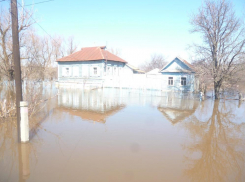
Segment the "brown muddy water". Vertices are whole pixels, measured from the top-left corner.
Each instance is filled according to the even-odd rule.
[[[26,181],[35,182],[81,182],[123,182],[127,181],[138,182],[147,182],[151,181],[158,182],[178,182],[201,181],[206,182],[245,181],[245,104],[234,100],[230,100],[215,102],[210,99],[201,102],[191,95],[178,93],[166,93],[154,91],[139,91],[123,89],[110,89],[86,91],[71,89],[60,89],[58,97],[49,101],[43,112],[36,118],[32,120],[30,135],[31,141],[27,144],[16,144],[16,127],[14,123],[9,121],[0,122],[0,182]]]

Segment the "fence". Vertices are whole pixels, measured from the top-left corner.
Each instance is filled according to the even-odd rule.
[[[102,79],[97,79],[89,78],[77,80],[72,80],[64,82],[58,82],[58,86],[63,86],[74,87],[91,89],[103,87],[108,88],[120,88],[141,89],[159,90],[168,91],[194,91],[193,83],[190,84],[185,86],[179,86],[178,84],[171,86],[168,85],[168,82],[167,77],[163,77],[162,75],[157,75],[151,76],[144,74],[135,74],[131,75],[127,75],[122,77],[117,76],[113,77],[106,77]]]

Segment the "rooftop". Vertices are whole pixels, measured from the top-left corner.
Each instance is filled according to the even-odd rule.
[[[127,63],[126,61],[115,55],[106,50],[106,46],[99,46],[97,47],[85,47],[81,49],[81,50],[74,53],[70,55],[64,57],[57,60],[57,62],[78,61],[91,61],[102,60],[106,60],[120,62]]]

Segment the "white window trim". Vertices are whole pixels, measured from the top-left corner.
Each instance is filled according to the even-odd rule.
[[[112,76],[113,73],[112,70],[113,67],[111,65],[107,65],[107,69],[106,73],[107,71],[107,76]]]
[[[93,76],[98,76],[98,66],[93,66]],[[96,67],[96,71],[97,73],[95,75],[94,70]]]
[[[187,76],[181,76],[180,79],[180,86],[187,86]],[[186,78],[186,85],[182,85],[181,82],[181,78]]]
[[[174,76],[168,76],[167,78],[168,86],[174,86],[174,82],[175,82]],[[174,78],[172,79],[173,81],[173,85],[169,85],[169,77],[170,77]]]
[[[71,67],[69,66],[63,66],[62,69],[62,77],[71,77]],[[66,71],[68,67],[69,69],[69,73],[68,75]],[[63,69],[65,69],[65,74],[64,76]]]
[[[116,74],[117,70],[117,66],[115,64],[113,67],[113,76],[118,76]]]
[[[91,76],[94,77],[100,77],[101,76],[101,72],[100,68],[102,67],[95,65],[97,66],[92,66],[92,71]],[[97,68],[97,74],[94,74],[94,68]]]

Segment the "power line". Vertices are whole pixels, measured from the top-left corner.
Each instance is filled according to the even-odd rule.
[[[30,16],[34,21],[46,34],[50,36],[51,40],[52,39],[59,45],[56,41],[44,28],[31,16]],[[18,2],[17,2],[23,9],[26,13],[30,15],[22,5]]]
[[[53,0],[46,0],[48,1],[43,1],[32,4],[24,5],[27,6],[31,6],[36,4],[47,3],[45,2],[55,1]],[[4,1],[5,1],[6,0],[4,0]]]
[[[18,2],[17,2],[23,9],[27,14],[29,14],[30,16],[33,20],[46,34],[58,45],[60,45],[46,30],[30,15],[26,10],[19,2]],[[78,58],[71,56],[73,55],[68,55],[70,56],[76,59]]]
[[[31,4],[25,5],[23,6],[30,6],[43,3],[54,1],[55,0],[46,0],[48,1],[43,1]],[[0,2],[3,2],[8,0],[1,0]],[[21,7],[23,7],[22,5]],[[19,4],[19,3],[18,2],[18,4]]]

